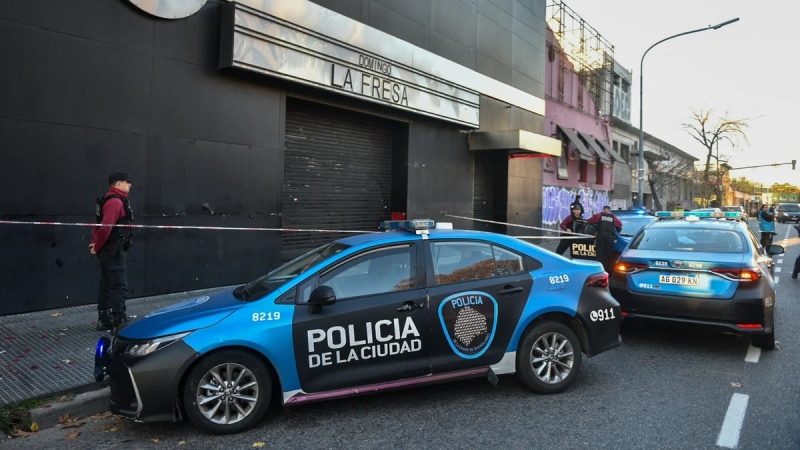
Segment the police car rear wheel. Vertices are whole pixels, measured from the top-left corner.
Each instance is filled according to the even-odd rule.
[[[186,381],[183,392],[183,404],[188,418],[196,427],[205,432],[215,434],[223,434],[236,433],[252,427],[262,419],[268,408],[271,398],[272,384],[269,372],[262,362],[255,357],[243,351],[231,350],[213,354],[202,360],[191,370]]]
[[[577,337],[567,325],[559,322],[543,322],[528,331],[522,340],[517,356],[517,376],[526,386],[536,392],[544,394],[553,394],[563,391],[571,385],[579,372],[582,360],[581,345]]]

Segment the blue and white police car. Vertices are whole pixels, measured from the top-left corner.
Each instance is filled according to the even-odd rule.
[[[272,401],[288,405],[473,377],[486,377],[496,384],[498,375],[515,373],[521,382],[537,393],[560,393],[576,380],[584,355],[590,357],[620,345],[620,307],[608,290],[608,273],[595,261],[572,261],[513,237],[493,233],[436,228],[429,219],[383,223],[397,230],[346,237],[309,252],[246,285],[187,300],[157,310],[119,330],[113,340],[101,337],[96,356],[96,378],[110,377],[112,412],[138,421],[172,421],[186,418],[201,430],[211,433],[232,433],[244,430],[260,421]]]
[[[751,335],[752,345],[766,349],[774,348],[775,285],[773,278],[774,262],[770,256],[784,253],[785,249],[775,244],[766,249],[761,246],[758,238],[744,222],[738,221],[739,213],[718,211],[658,212],[661,219],[642,228],[619,257],[610,281],[610,290],[621,305],[623,319],[645,319],[690,324]]]

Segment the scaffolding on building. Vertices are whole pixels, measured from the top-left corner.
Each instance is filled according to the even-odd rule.
[[[613,101],[613,85],[614,47],[596,30],[587,23],[576,13],[560,0],[548,0],[546,13],[548,25],[559,43],[564,54],[572,64],[572,71],[577,74],[594,101],[598,111],[593,112],[598,116],[607,115],[611,113]],[[559,83],[558,100],[564,101],[563,84]],[[571,69],[562,63],[561,70],[566,72]],[[582,94],[579,98],[579,108],[583,108]]]

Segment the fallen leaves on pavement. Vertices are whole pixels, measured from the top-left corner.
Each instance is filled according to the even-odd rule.
[[[732,387],[734,387],[738,388],[742,387],[742,384],[740,383],[732,382],[730,383]]]
[[[52,317],[58,317],[62,315],[60,312],[57,312],[50,315]]]
[[[159,439],[158,438],[154,438],[150,440],[153,441],[151,442],[158,443],[159,441]]]
[[[11,436],[16,437],[21,437],[30,436],[35,434],[35,432],[32,432],[21,430],[17,428],[13,428],[10,432]]]
[[[265,443],[263,442],[254,442],[253,445],[253,447],[260,448],[265,446]]]
[[[75,420],[69,416],[68,413],[59,417],[59,421],[63,428],[78,427],[82,426],[85,422],[85,420]]]
[[[74,432],[67,434],[65,437],[65,439],[74,439],[78,437],[81,433],[79,432]]]

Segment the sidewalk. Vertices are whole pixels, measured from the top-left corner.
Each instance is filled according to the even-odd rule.
[[[0,407],[35,398],[48,396],[75,389],[97,384],[93,376],[95,346],[102,333],[95,331],[97,316],[96,304],[0,317]],[[202,290],[131,299],[127,300],[127,312],[130,318],[140,317],[152,311],[185,298],[220,289],[212,288]]]

